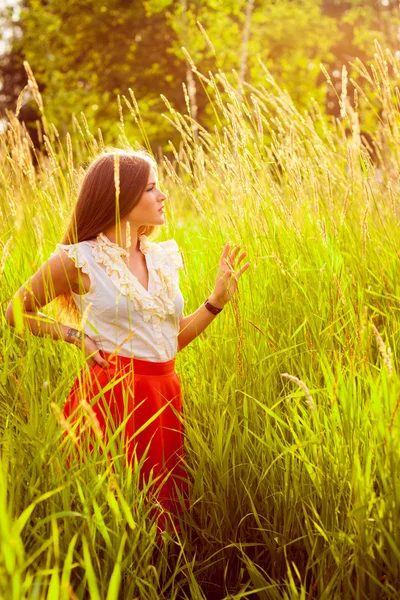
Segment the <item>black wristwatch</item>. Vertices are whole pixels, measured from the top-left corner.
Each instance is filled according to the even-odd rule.
[[[218,308],[211,304],[208,300],[208,298],[207,298],[204,303],[205,307],[213,314],[216,315],[220,313],[223,309],[224,308]]]

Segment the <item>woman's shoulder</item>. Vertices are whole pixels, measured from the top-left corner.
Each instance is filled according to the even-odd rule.
[[[89,247],[93,246],[96,242],[95,238],[87,240],[85,240],[70,244],[61,243],[57,243],[56,246],[58,247],[67,248],[74,247],[81,248],[89,246]]]
[[[155,251],[169,258],[169,259],[176,268],[184,268],[183,262],[182,251],[175,239],[172,238],[167,240],[155,243]]]
[[[57,243],[56,246],[56,253],[60,250],[64,251],[70,259],[72,259],[76,267],[84,269],[87,264],[87,260],[91,255],[91,250],[96,240],[87,240],[79,242],[73,244]]]

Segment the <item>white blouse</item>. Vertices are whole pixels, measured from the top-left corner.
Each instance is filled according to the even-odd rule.
[[[125,261],[128,251],[110,241],[102,232],[97,238],[70,245],[57,244],[57,249],[61,248],[90,279],[90,290],[84,294],[71,293],[77,307],[83,316],[85,332],[95,341],[99,348],[107,352],[154,362],[168,361],[176,355],[178,348],[179,321],[183,314],[184,300],[179,287],[179,269],[184,268],[181,253],[174,238],[157,244],[144,235],[139,237],[139,247],[145,258],[149,276],[147,291],[129,269]]]

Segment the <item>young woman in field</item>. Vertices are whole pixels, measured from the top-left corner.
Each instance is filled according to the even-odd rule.
[[[247,263],[235,271],[247,254],[227,245],[223,249],[213,292],[192,315],[183,316],[184,301],[179,286],[179,271],[184,265],[175,239],[155,243],[149,237],[164,221],[164,205],[167,197],[158,187],[156,162],[145,152],[104,152],[93,161],[86,172],[65,238],[52,255],[16,294],[6,310],[6,318],[11,325],[15,325],[17,311],[22,312],[22,320],[33,334],[40,336],[46,335],[76,345],[83,350],[89,366],[75,382],[64,407],[64,416],[72,423],[76,417],[83,399],[91,405],[105,439],[125,421],[123,444],[128,465],[145,457],[140,476],[147,478],[153,468],[153,478],[170,474],[158,491],[157,498],[162,507],[173,513],[176,509],[176,487],[185,495],[188,483],[182,466],[183,450],[182,406],[180,381],[175,370],[175,354],[200,335],[231,299],[237,288],[239,278],[251,264]],[[38,312],[40,308],[59,296],[76,309],[84,324],[82,329],[77,329],[52,320]]]

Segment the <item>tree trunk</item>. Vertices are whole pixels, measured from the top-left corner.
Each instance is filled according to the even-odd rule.
[[[239,78],[241,83],[243,83],[246,72],[247,66],[247,59],[248,43],[250,32],[250,26],[252,14],[254,6],[254,0],[247,0],[246,20],[243,34],[241,54],[240,61]]]
[[[197,107],[196,84],[191,67],[189,63],[186,58],[186,82],[190,105],[190,112],[193,119],[196,120],[198,107]],[[188,34],[188,30],[187,15],[188,11],[187,0],[181,0],[182,11],[183,27],[183,42],[185,47],[190,55],[190,46]],[[197,132],[197,128],[194,124],[193,129],[195,136]]]

